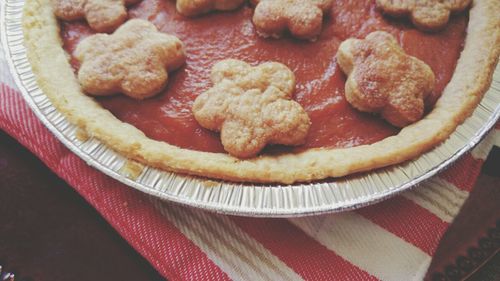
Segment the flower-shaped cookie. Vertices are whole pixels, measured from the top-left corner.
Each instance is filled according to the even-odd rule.
[[[428,65],[416,58],[408,55],[402,50],[393,36],[385,32],[377,31],[371,33],[364,39],[348,39],[341,44],[337,53],[337,60],[340,67],[348,77],[345,86],[345,93],[347,100],[353,107],[365,112],[381,113],[382,117],[395,126],[402,127],[421,119],[424,112],[424,99],[434,88],[435,78],[431,69]]]
[[[242,5],[246,0],[177,0],[176,7],[178,12],[185,16],[194,16],[210,12],[215,10],[218,11],[227,11],[236,9]]]
[[[135,4],[141,0],[52,0],[55,15],[64,20],[73,20],[86,19],[91,28],[99,32],[111,32],[121,25],[127,18],[126,4],[127,5]]]
[[[469,6],[472,0],[376,0],[376,5],[386,13],[393,16],[403,16],[410,15],[412,22],[419,28],[425,30],[437,30],[444,27],[447,23],[449,19],[450,13],[463,11]]]
[[[252,0],[253,4],[257,4],[254,12],[253,21],[259,34],[266,37],[270,36],[279,37],[287,30],[295,37],[303,39],[314,39],[320,34],[322,27],[324,14],[332,7],[333,0]]]
[[[215,85],[195,100],[192,110],[197,121],[204,127],[208,129],[221,132],[221,138],[224,148],[232,155],[242,158],[252,157],[256,155],[268,144],[298,145],[304,143],[310,126],[310,120],[307,114],[299,104],[291,99],[295,86],[295,78],[293,72],[283,65],[275,62],[269,62],[253,67],[242,61],[229,59],[218,63],[212,68],[211,79]]]
[[[143,99],[155,95],[164,88],[168,79],[168,72],[179,68],[185,61],[185,55],[182,42],[176,37],[159,32],[153,24],[141,19],[134,19],[125,23],[112,34],[98,34],[85,38],[77,47],[74,54],[81,64],[78,74],[79,81],[84,91],[91,95],[109,95],[117,93],[122,93],[136,99]]]

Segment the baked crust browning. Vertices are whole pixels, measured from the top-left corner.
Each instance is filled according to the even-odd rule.
[[[256,5],[253,18],[253,21],[259,34],[265,37],[273,36],[274,37],[280,37],[285,31],[289,31],[293,36],[302,39],[314,39],[319,35],[322,29],[323,20],[324,16],[332,6],[334,0],[252,0]]]
[[[227,180],[275,183],[305,182],[332,177],[339,177],[358,172],[367,171],[412,159],[442,142],[469,116],[491,84],[492,75],[497,63],[500,50],[500,19],[498,15],[500,4],[499,0],[474,0],[472,5],[464,48],[452,78],[432,111],[421,120],[402,129],[398,135],[387,138],[372,144],[340,149],[336,148],[310,149],[300,153],[288,153],[277,155],[266,155],[244,160],[233,157],[225,153],[209,153],[180,148],[161,141],[155,141],[136,128],[119,120],[109,111],[103,108],[92,98],[84,94],[75,76],[67,55],[61,45],[58,23],[54,16],[49,0],[26,0],[23,20],[24,42],[30,63],[40,88],[53,104],[68,120],[122,155],[150,166],[165,170]]]
[[[176,7],[178,12],[185,16],[195,16],[207,13],[211,11],[227,11],[234,10],[240,7],[246,0],[177,0]]]
[[[141,0],[52,0],[52,4],[54,8],[54,12],[56,16],[64,20],[73,20],[86,19],[91,28],[99,32],[110,32],[114,30],[127,20],[127,16],[126,5],[131,5],[139,2]]]
[[[196,99],[192,110],[197,121],[204,127],[208,129],[221,132],[221,138],[224,149],[232,155],[242,158],[254,157],[268,144],[298,145],[304,143],[310,126],[310,121],[308,115],[300,105],[291,99],[295,86],[295,76],[286,66],[279,63],[269,62],[253,67],[242,61],[229,59],[219,62],[212,68],[211,79],[214,86],[202,94]]]
[[[173,71],[184,64],[185,56],[183,44],[177,37],[159,32],[153,24],[147,21],[139,19],[133,19],[124,24],[112,34],[95,34],[83,40],[77,47],[75,51],[75,57],[82,63],[78,73],[78,78],[83,90],[90,95],[100,96],[121,93],[136,99],[142,99],[150,97],[161,91],[165,86],[168,80],[168,71]]]
[[[348,102],[354,107],[364,112],[381,113],[382,117],[395,126],[404,127],[421,119],[424,113],[424,100],[434,89],[435,79],[434,74],[428,65],[416,58],[406,54],[393,36],[386,32],[378,31],[370,33],[365,39],[347,39],[340,45],[337,55],[337,61],[344,73],[348,76],[345,88],[345,95]]]
[[[447,24],[451,13],[461,12],[471,5],[472,0],[376,0],[376,4],[386,13],[390,15],[399,17],[409,15],[413,23],[422,30],[433,31],[441,29]]]

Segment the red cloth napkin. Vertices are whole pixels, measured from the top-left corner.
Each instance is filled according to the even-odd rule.
[[[62,145],[42,124],[31,111],[18,92],[6,70],[5,62],[0,49],[0,128],[15,138],[40,158],[45,164],[74,188],[140,253],[163,275],[170,280],[377,280],[419,280],[424,277],[440,239],[459,210],[471,190],[486,156],[494,144],[500,141],[500,125],[472,152],[465,156],[445,172],[414,189],[394,198],[372,206],[349,212],[304,218],[280,219],[245,218],[215,214],[196,209],[164,202],[136,191],[108,177],[92,168]]]

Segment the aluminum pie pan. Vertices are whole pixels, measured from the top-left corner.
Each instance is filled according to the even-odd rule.
[[[207,179],[164,171],[151,167],[145,167],[140,175],[134,179],[126,177],[122,169],[129,161],[124,157],[94,138],[81,142],[77,137],[78,127],[70,123],[52,104],[48,98],[39,88],[27,58],[24,46],[21,20],[24,0],[5,0],[0,7],[0,31],[2,44],[10,70],[17,85],[23,96],[36,115],[51,132],[67,147],[91,166],[111,177],[138,190],[158,198],[178,203],[221,213],[245,216],[262,217],[291,217],[344,211],[363,207],[391,197],[416,185],[438,173],[474,147],[496,123],[500,116],[500,66],[496,69],[491,87],[474,112],[447,140],[432,150],[411,161],[354,176],[315,183],[284,185],[268,185],[244,183],[237,183],[215,180],[207,187]]]

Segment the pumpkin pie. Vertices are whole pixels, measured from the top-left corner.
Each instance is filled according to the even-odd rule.
[[[120,26],[102,30],[89,25],[89,13],[68,19],[58,15],[51,0],[26,0],[23,20],[25,43],[30,61],[40,87],[68,120],[126,157],[147,165],[174,172],[235,181],[282,183],[306,182],[371,170],[413,159],[444,141],[473,111],[490,85],[500,52],[500,2],[495,0],[451,1],[460,3],[454,6],[441,1],[439,13],[414,0],[386,1],[308,0],[311,11],[317,18],[310,33],[300,34],[300,19],[291,22],[291,15],[302,15],[291,9],[284,12],[278,29],[266,29],[266,6],[272,6],[274,14],[280,11],[269,1],[223,1],[228,7],[212,0],[206,8],[183,14],[178,7],[189,2],[160,0],[116,1],[126,18],[119,18]],[[280,34],[279,38],[263,37],[261,33]]]

